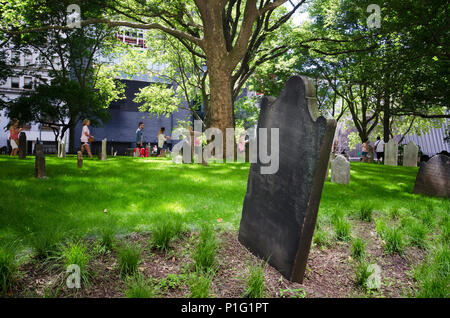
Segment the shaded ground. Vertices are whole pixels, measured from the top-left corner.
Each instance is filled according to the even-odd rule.
[[[367,241],[368,252],[374,261],[382,267],[382,289],[369,295],[354,284],[354,262],[350,256],[350,243],[337,243],[326,249],[313,247],[309,257],[306,276],[303,284],[289,282],[275,269],[269,265],[265,270],[265,297],[404,297],[413,290],[414,282],[412,277],[408,272],[417,261],[423,258],[424,254],[421,250],[410,248],[401,256],[391,256],[384,254],[372,224],[361,224],[355,228]],[[10,297],[125,297],[124,293],[126,286],[120,275],[117,263],[117,255],[113,252],[108,254],[92,256],[89,266],[91,277],[88,287],[76,291],[65,286],[65,274],[61,265],[53,260],[43,264],[32,260],[21,267],[22,276],[16,283]],[[218,269],[211,285],[210,292],[211,297],[242,297],[246,288],[246,278],[250,263],[261,262],[238,242],[237,233],[228,231],[219,235],[221,249],[217,255]],[[174,242],[168,253],[150,249],[148,243],[149,236],[133,233],[120,239],[137,243],[144,248],[142,261],[138,270],[148,278],[152,278],[156,285],[170,274],[176,274],[180,277],[188,271],[192,263],[191,254],[197,238],[197,234],[186,234]],[[184,280],[181,284],[174,288],[160,288],[157,297],[189,297],[191,291]]]

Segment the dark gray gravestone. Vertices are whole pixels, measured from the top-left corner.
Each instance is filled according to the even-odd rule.
[[[418,194],[422,194],[430,196],[437,196],[450,198],[450,157],[440,154],[441,155],[436,155],[426,162],[422,162],[417,176],[413,192]]]
[[[314,229],[332,143],[337,121],[319,116],[314,86],[310,78],[296,76],[289,79],[279,97],[273,103],[266,96],[262,101],[258,128],[279,128],[279,171],[274,174],[261,174],[260,169],[262,165],[258,156],[258,162],[251,165],[239,233],[239,241],[256,255],[266,260],[289,280],[302,283]]]
[[[46,178],[45,163],[44,146],[41,144],[37,144],[35,147],[36,151],[35,168],[35,174],[36,178]]]
[[[27,138],[25,133],[23,132],[22,131],[19,135],[19,149],[18,156],[19,154],[19,159],[26,159],[27,149]]]

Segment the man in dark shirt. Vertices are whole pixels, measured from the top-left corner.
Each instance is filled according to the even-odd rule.
[[[139,125],[137,130],[136,131],[136,148],[143,148],[143,132],[144,126],[143,122],[139,122]]]

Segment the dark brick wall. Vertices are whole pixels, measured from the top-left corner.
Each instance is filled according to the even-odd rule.
[[[166,135],[171,135],[171,129],[177,125],[178,120],[185,120],[188,116],[191,120],[193,115],[189,111],[182,109],[172,114],[167,118],[164,116],[157,116],[147,113],[138,111],[139,104],[133,102],[135,93],[141,88],[151,84],[148,82],[123,80],[127,86],[125,91],[126,99],[121,100],[111,103],[109,111],[112,118],[102,127],[90,127],[91,134],[94,135],[96,141],[92,150],[95,152],[95,144],[105,138],[107,138],[109,143],[116,144],[116,148],[120,146],[119,155],[124,148],[134,146],[136,129],[141,120],[144,124],[143,138],[144,142],[156,143],[159,129],[164,126],[166,129]],[[76,127],[75,142],[76,149],[79,149],[82,126],[81,122]],[[108,152],[111,150],[108,145]]]

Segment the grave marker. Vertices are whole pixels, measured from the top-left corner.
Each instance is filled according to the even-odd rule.
[[[386,165],[397,166],[398,164],[398,145],[395,141],[394,139],[390,139],[388,143],[385,144],[384,160],[384,164]]]
[[[105,138],[102,140],[102,144],[101,159],[102,161],[106,161],[107,159],[107,138]]]
[[[36,178],[46,178],[45,159],[44,148],[43,144],[37,144],[35,147],[36,151],[35,166],[35,174]]]
[[[24,132],[20,132],[19,137],[19,151],[18,153],[19,159],[26,159],[27,149],[27,138],[25,133]]]
[[[272,102],[265,96],[262,101],[258,128],[266,128],[269,132],[273,128],[279,128],[279,170],[273,174],[261,174],[261,158],[251,164],[239,232],[239,241],[256,255],[266,260],[288,279],[297,282],[302,282],[316,221],[318,209],[337,121],[319,116],[314,86],[312,80],[306,77],[294,76],[288,80],[278,99]],[[258,130],[257,138],[260,139]]]
[[[418,155],[418,146],[412,141],[411,141],[404,147],[403,166],[416,167],[417,167]]]
[[[350,164],[347,160],[343,155],[337,155],[335,159],[331,161],[331,182],[334,183],[345,184],[349,184],[350,182]]]
[[[441,155],[436,155],[426,162],[422,162],[415,182],[413,193],[450,198],[450,157],[440,154]]]
[[[83,156],[81,151],[78,151],[77,154],[77,164],[78,168],[82,168],[83,162]]]

